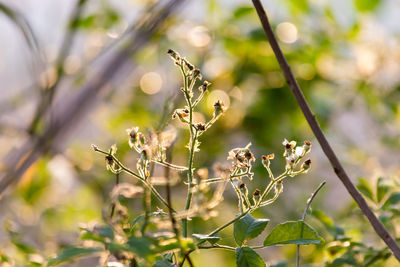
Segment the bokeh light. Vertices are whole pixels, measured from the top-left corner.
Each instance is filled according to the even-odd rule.
[[[278,24],[277,29],[277,35],[280,40],[285,43],[294,43],[297,39],[297,29],[295,25],[291,23],[287,22],[283,22],[283,23]]]
[[[158,73],[154,72],[148,72],[141,77],[140,82],[140,87],[141,89],[144,93],[152,95],[158,93],[160,90],[162,86],[162,79],[160,75]]]

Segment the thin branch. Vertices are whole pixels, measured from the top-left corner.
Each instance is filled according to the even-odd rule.
[[[304,222],[305,220],[306,215],[309,208],[312,202],[316,195],[319,191],[326,183],[326,181],[323,181],[311,195],[309,199],[307,201],[306,206],[303,213],[301,221]],[[296,267],[299,267],[300,255],[300,245],[297,245],[296,258]]]
[[[76,23],[80,17],[84,7],[88,0],[78,0],[67,25],[68,28],[65,33],[63,40],[56,62],[55,66],[57,74],[56,80],[53,85],[50,86],[44,90],[40,90],[42,95],[30,125],[28,128],[28,132],[31,134],[35,133],[40,122],[43,118],[43,116],[52,104],[55,95],[61,80],[65,73],[64,68],[65,59],[67,58],[73,45],[75,37],[76,29]]]
[[[186,0],[171,0],[162,5],[160,3],[156,9],[149,13],[135,26],[135,30],[130,34],[126,44],[111,57],[97,73],[93,75],[90,79],[78,92],[73,94],[70,98],[62,99],[53,106],[52,115],[52,120],[44,122],[44,130],[42,134],[38,136],[32,136],[19,148],[12,151],[5,157],[2,163],[2,172],[0,175],[0,195],[7,189],[9,185],[16,183],[25,172],[42,155],[49,152],[60,152],[64,147],[76,124],[84,119],[91,109],[95,106],[97,101],[101,100],[105,92],[111,88],[108,85],[127,63],[131,58],[137,52],[150,41],[154,34],[158,32],[161,26],[171,13],[175,11]]]
[[[116,205],[114,201],[111,206],[110,218],[111,220],[114,214]],[[119,182],[119,173],[116,173],[115,176],[116,180],[115,181],[115,186],[118,186]]]
[[[362,196],[351,181],[323,133],[302,92],[280,48],[272,29],[265,11],[260,1],[261,0],[252,0],[253,3],[269,41],[282,70],[287,82],[299,105],[308,123],[321,146],[325,154],[329,160],[336,174],[369,221],[376,232],[391,250],[399,262],[400,260],[400,247],[388,231],[378,219]]]

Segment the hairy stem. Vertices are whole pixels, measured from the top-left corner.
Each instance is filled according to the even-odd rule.
[[[158,199],[161,202],[167,207],[169,208],[167,201],[163,198],[160,194],[149,182],[144,180],[145,179],[133,171],[126,167],[113,155],[112,155],[108,152],[102,150],[96,147],[94,147],[94,149],[95,151],[108,156],[111,156],[116,164],[121,168],[121,170],[133,176],[142,182]],[[176,212],[173,208],[172,210],[175,212]]]

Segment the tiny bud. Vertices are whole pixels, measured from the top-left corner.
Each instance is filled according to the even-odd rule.
[[[256,189],[253,193],[254,196],[259,196],[260,194],[260,190],[258,189]]]
[[[214,105],[214,117],[216,117],[222,114],[225,110],[225,109],[224,105],[222,101],[218,100]]]
[[[307,159],[302,165],[302,167],[301,165],[302,169],[307,170],[310,168],[312,161],[311,163],[311,159]]]
[[[107,155],[105,158],[107,162],[107,164],[111,165],[113,162],[113,157],[111,155]]]
[[[193,71],[195,67],[193,66],[195,65],[193,65],[185,59],[184,60],[185,64],[190,71]]]
[[[195,126],[198,131],[205,131],[206,129],[204,124],[202,123],[197,123]]]
[[[200,69],[197,68],[193,70],[193,78],[198,78],[200,81],[202,78],[202,76],[200,72]]]
[[[200,85],[198,89],[202,92],[203,92],[207,91],[208,87],[212,84],[210,82],[206,81],[205,80],[201,86]]]
[[[171,57],[172,58],[177,62],[179,59],[180,61],[180,55],[178,53],[171,49],[170,48],[167,52]]]
[[[98,151],[99,151],[98,147],[96,145],[92,144],[91,146],[93,150],[97,152]]]
[[[150,151],[149,147],[146,146],[141,152],[142,156],[144,160],[149,160],[151,157],[151,149]]]
[[[247,186],[243,183],[241,183],[239,186],[240,189],[243,189]]]
[[[247,148],[244,154],[244,157],[249,161],[255,161],[255,158],[252,152],[248,149]]]
[[[305,142],[304,140],[304,146],[303,147],[306,153],[311,149],[312,145],[312,143],[311,142],[306,140]]]

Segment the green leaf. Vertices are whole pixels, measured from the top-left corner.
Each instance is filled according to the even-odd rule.
[[[234,223],[234,237],[236,242],[239,246],[243,245],[244,242],[248,240],[256,237],[261,234],[267,225],[269,221],[268,219],[255,219],[252,215],[248,214],[242,218],[238,220]]]
[[[174,264],[166,259],[162,259],[164,260],[157,260],[154,265],[153,267],[174,267]]]
[[[334,222],[332,218],[331,218],[322,211],[320,210],[313,210],[312,213],[313,216],[320,221],[333,236],[336,237],[340,235],[344,235],[344,230],[340,227],[334,224]]]
[[[245,15],[247,15],[251,14],[254,10],[254,8],[250,6],[242,6],[238,8],[234,11],[234,13],[233,14],[236,20],[237,19],[247,16]]]
[[[400,201],[400,192],[395,192],[390,195],[390,196],[385,202],[382,207],[383,210],[384,208],[384,210],[389,208],[394,205],[398,204]]]
[[[378,0],[355,0],[355,4],[357,9],[362,12],[373,11],[380,3],[380,1]]]
[[[386,195],[389,191],[390,189],[390,185],[386,184],[384,179],[381,177],[377,179],[376,190],[377,200],[379,204]]]
[[[364,178],[359,178],[358,181],[357,189],[365,196],[369,198],[370,200],[374,200],[372,187],[368,179]]]
[[[129,251],[133,252],[139,256],[143,258],[145,258],[151,254],[153,253],[152,248],[153,248],[151,240],[144,238],[137,237],[133,237],[128,240],[127,244],[129,248]]]
[[[262,258],[252,249],[248,247],[238,247],[240,248],[236,248],[235,252],[236,256],[236,261],[237,267],[264,267],[266,266]]]
[[[207,241],[212,244],[214,244],[220,240],[220,237],[216,236],[211,236],[200,234],[193,234],[192,236],[196,238],[197,240],[202,241]]]
[[[82,233],[80,238],[83,240],[91,240],[104,243],[104,242],[115,239],[114,238],[114,233],[113,229],[110,226],[107,225],[103,226],[97,226],[92,230],[87,229],[83,229],[85,232]]]
[[[288,265],[286,261],[283,261],[270,265],[270,267],[287,267]]]
[[[69,261],[76,258],[81,257],[92,254],[103,250],[96,248],[71,247],[69,247],[62,251],[57,257],[53,258],[48,261],[47,266],[54,266],[63,262],[68,261]]]
[[[304,222],[300,221],[290,221],[292,222],[287,222],[277,225],[271,232],[264,241],[264,246],[268,246],[280,244],[296,244],[300,245],[315,244],[320,244],[323,240],[317,233],[317,232]]]

